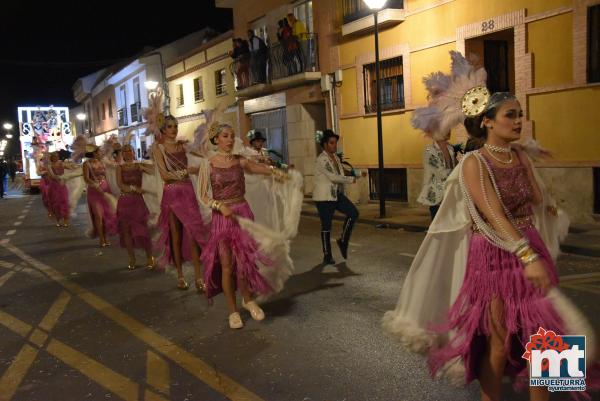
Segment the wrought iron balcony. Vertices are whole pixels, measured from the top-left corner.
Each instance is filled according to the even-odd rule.
[[[236,90],[239,91],[257,84],[269,84],[276,80],[289,77],[307,72],[315,72],[319,70],[318,58],[317,33],[307,33],[299,37],[293,36],[287,39],[279,41],[269,47],[268,53],[252,53],[234,59],[229,68],[234,77]]]
[[[137,102],[130,105],[131,119],[131,123],[138,122],[142,122],[141,103],[142,102]]]
[[[127,112],[127,108],[125,107],[117,110],[118,118],[118,125],[119,127],[123,127],[128,125]]]

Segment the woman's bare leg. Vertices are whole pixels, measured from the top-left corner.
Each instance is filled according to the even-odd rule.
[[[171,243],[172,249],[175,265],[179,279],[183,278],[182,263],[182,225],[181,223],[172,211],[169,214],[169,220]]]
[[[230,314],[236,312],[237,312],[237,306],[234,282],[232,262],[232,254],[231,249],[221,242],[219,245],[219,255],[222,272],[222,289],[227,302],[228,309]]]
[[[503,321],[504,315],[504,306],[501,300],[494,298],[490,305],[490,321],[491,333],[487,340],[485,355],[482,362],[480,378],[481,392],[481,401],[500,401],[501,393],[502,379],[507,359],[505,345],[507,334]]]
[[[134,268],[135,266],[135,253],[134,251],[132,235],[131,226],[127,224],[123,229],[124,233],[123,234],[126,248],[129,258],[129,268]]]

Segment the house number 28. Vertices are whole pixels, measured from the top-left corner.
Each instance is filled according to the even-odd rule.
[[[495,21],[493,20],[488,20],[490,21],[486,21],[482,22],[481,29],[482,32],[486,32],[489,31],[494,30],[495,26]]]

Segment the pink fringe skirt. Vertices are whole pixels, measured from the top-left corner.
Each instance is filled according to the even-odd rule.
[[[51,203],[49,198],[50,192],[49,194],[50,186],[50,179],[46,177],[48,176],[43,176],[40,181],[40,183],[39,187],[42,200],[44,207],[47,209],[48,213],[52,213],[51,207]]]
[[[505,345],[508,360],[504,374],[514,379],[514,387],[518,390],[524,389],[528,383],[528,367],[522,355],[530,336],[536,333],[539,327],[554,331],[558,334],[564,333],[563,324],[558,314],[549,300],[524,277],[522,265],[516,256],[493,245],[483,235],[475,233],[471,239],[464,282],[455,302],[447,314],[447,321],[443,326],[431,328],[438,334],[443,335],[454,332],[452,339],[441,348],[432,351],[429,356],[429,366],[433,376],[447,363],[458,357],[464,362],[466,373],[466,383],[479,378],[480,368],[486,348],[486,338],[492,331],[490,320],[492,300],[498,300],[503,307],[503,314],[501,319],[508,334]],[[531,246],[540,257],[545,266],[552,285],[556,286],[558,282],[556,269],[545,245],[535,228],[528,228],[523,231]]]
[[[219,253],[231,251],[232,267],[237,285],[239,286],[239,281],[243,279],[252,293],[258,295],[266,295],[273,292],[272,288],[260,274],[256,262],[260,262],[266,266],[273,267],[273,262],[264,255],[259,252],[257,244],[239,225],[234,219],[225,217],[220,213],[213,210],[210,239],[202,255],[205,280],[207,287],[206,295],[210,299],[222,291],[221,279],[222,275]],[[231,205],[228,205],[235,215],[254,220],[254,216],[247,201]]]
[[[69,218],[70,212],[70,207],[69,203],[68,190],[65,184],[61,182],[55,180],[51,180],[49,186],[49,194],[50,208],[54,216],[60,219],[64,219]]]
[[[125,230],[129,228],[131,232],[133,247],[146,250],[151,250],[151,244],[150,233],[148,227],[148,220],[149,212],[147,207],[141,194],[121,194],[118,200],[117,209],[117,217],[119,225],[120,242],[120,246],[125,248]]]
[[[160,231],[160,236],[154,245],[154,249],[161,253],[158,263],[160,268],[165,268],[167,264],[174,264],[174,257],[170,232],[169,221],[169,214],[172,212],[183,226],[183,238],[181,239],[182,255],[183,261],[191,261],[190,236],[202,249],[206,243],[209,228],[204,223],[201,216],[199,207],[191,181],[183,181],[183,182],[168,184],[164,186],[161,204],[161,210],[158,222],[158,228]]]
[[[104,194],[105,193],[111,194],[110,188],[107,181],[103,180],[100,184],[101,192],[90,186],[87,187],[87,199],[88,207],[93,226],[92,238],[95,238],[98,234],[98,228],[95,226],[94,217],[97,212],[102,219],[106,235],[109,236],[116,235],[118,231],[118,226],[116,214],[112,209]]]

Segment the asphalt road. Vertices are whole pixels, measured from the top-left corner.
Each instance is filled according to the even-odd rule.
[[[212,306],[193,290],[177,291],[175,276],[169,273],[148,272],[141,268],[128,272],[126,253],[117,247],[99,248],[96,241],[84,237],[88,217],[82,212],[70,228],[57,229],[45,215],[39,196],[12,196],[0,203],[0,401],[166,400],[371,401],[447,401],[480,399],[477,382],[460,390],[443,381],[430,380],[423,357],[406,352],[382,333],[379,323],[384,311],[394,308],[403,280],[424,234],[359,225],[355,230],[348,262],[322,268],[318,220],[303,217],[299,234],[292,247],[296,271],[284,290],[265,305],[266,321],[255,322],[244,312],[245,328],[237,331],[229,330],[224,299],[219,295]],[[596,328],[600,328],[598,297],[600,290],[599,259],[565,255],[559,260],[559,271],[565,282],[564,291],[581,307]],[[526,400],[527,395],[515,395],[507,382],[503,400]],[[192,266],[185,271],[192,283]]]

